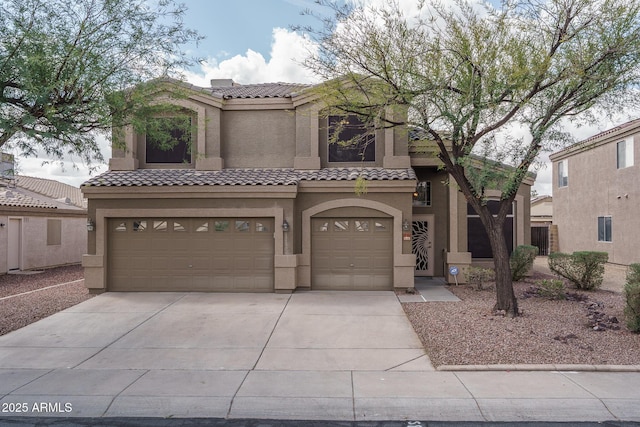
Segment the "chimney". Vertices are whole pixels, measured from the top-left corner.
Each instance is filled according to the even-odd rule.
[[[231,87],[236,86],[236,83],[231,79],[211,79],[211,86],[212,88],[221,87]]]

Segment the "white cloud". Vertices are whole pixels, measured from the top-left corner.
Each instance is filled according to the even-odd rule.
[[[107,164],[93,164],[93,171],[79,159],[67,156],[60,160],[54,160],[47,157],[42,153],[37,154],[31,157],[25,157],[14,151],[13,153],[16,157],[16,172],[20,175],[50,179],[59,181],[74,186],[78,187],[89,178],[107,170]],[[99,135],[96,138],[100,147],[103,156],[107,161],[111,156],[111,151],[110,144],[103,136]]]
[[[200,73],[187,71],[185,75],[189,82],[199,86],[208,87],[211,78],[230,78],[239,83],[244,84],[274,82],[309,83],[317,82],[318,80],[310,71],[301,65],[302,61],[318,49],[315,44],[307,36],[281,28],[274,28],[270,56],[268,60],[261,54],[250,49],[243,55],[237,55],[231,58],[220,61],[210,58],[202,64]]]

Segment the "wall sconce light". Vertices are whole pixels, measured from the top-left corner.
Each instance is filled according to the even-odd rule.
[[[404,219],[402,223],[402,230],[405,231],[409,231],[409,223],[407,219]]]
[[[284,232],[288,232],[290,228],[289,224],[286,219],[284,219],[282,224],[282,228]]]
[[[92,218],[88,218],[87,221],[87,231],[91,232],[94,231],[95,227],[95,223],[90,219]]]

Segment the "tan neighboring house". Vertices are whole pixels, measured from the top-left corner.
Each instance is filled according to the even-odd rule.
[[[13,179],[0,179],[0,274],[14,271],[39,269],[63,265],[80,263],[87,247],[87,212],[80,189],[52,180],[22,176],[18,176]]]
[[[557,227],[559,248],[560,252],[570,252],[583,250],[609,252],[609,262],[626,265],[640,262],[640,187],[640,119],[626,123],[596,135],[556,153],[550,156],[553,163],[553,183],[554,223]]]
[[[552,196],[546,195],[531,198],[531,244],[538,247],[539,251],[539,255],[548,255],[551,250],[551,241],[553,218],[553,200]]]
[[[167,81],[167,89],[155,101],[178,104],[193,126],[187,142],[178,144],[173,151],[163,152],[130,128],[125,130],[124,149],[114,150],[107,172],[84,183],[81,188],[88,201],[88,215],[96,230],[89,232],[88,254],[84,255],[85,282],[92,292],[115,291],[191,291],[290,292],[299,289],[328,290],[387,290],[414,287],[414,275],[445,276],[449,265],[464,267],[492,256],[476,215],[469,211],[461,193],[447,185],[448,175],[439,170],[437,159],[410,151],[407,130],[402,128],[378,130],[356,147],[328,143],[335,138],[343,141],[365,131],[356,117],[323,116],[322,107],[307,90],[309,86],[283,83],[239,85],[229,80],[214,80],[208,89]],[[531,182],[526,183],[519,192],[510,217],[510,244],[529,243],[529,198]],[[189,95],[178,99],[171,97],[172,87],[179,87]],[[365,192],[355,193],[358,177],[366,182]],[[381,114],[398,114],[389,109]]]

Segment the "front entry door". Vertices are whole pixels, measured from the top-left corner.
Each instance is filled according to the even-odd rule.
[[[416,261],[415,276],[433,276],[434,268],[433,229],[434,219],[434,215],[414,215],[412,223],[412,253],[416,255]]]

